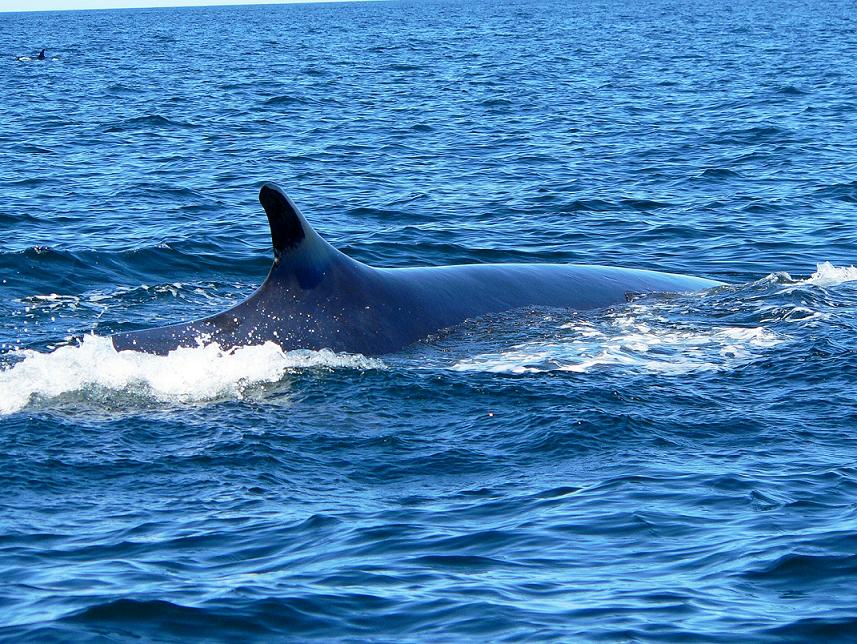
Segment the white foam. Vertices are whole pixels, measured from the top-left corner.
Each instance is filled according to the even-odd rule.
[[[641,319],[630,313],[597,325],[591,322],[580,321],[562,325],[561,329],[566,334],[550,341],[525,342],[502,352],[480,354],[457,362],[451,369],[459,371],[482,371],[519,374],[553,371],[564,371],[584,373],[597,368],[619,368],[625,370],[677,374],[695,371],[726,370],[747,362],[764,349],[775,346],[784,340],[762,327],[726,327],[707,329],[678,328],[659,318]]]
[[[284,351],[273,342],[223,351],[216,345],[179,349],[164,357],[130,351],[116,352],[109,337],[87,336],[79,346],[64,346],[47,353],[30,350],[15,350],[11,355],[23,359],[0,372],[0,415],[22,411],[35,397],[50,398],[70,393],[103,389],[119,391],[126,390],[167,402],[194,402],[229,398],[242,399],[248,388],[257,384],[278,382],[288,373],[307,368],[377,369],[386,366],[381,361],[354,354],[338,354],[328,350],[314,351]]]
[[[80,303],[80,298],[75,296],[52,293],[47,295],[35,295],[23,298],[21,301],[25,306],[25,310],[29,312],[33,309],[37,309],[54,310],[62,307],[66,307],[72,310],[77,309]]]
[[[817,263],[816,271],[807,279],[797,283],[800,284],[807,284],[824,287],[836,286],[840,284],[853,281],[857,281],[857,269],[855,266],[841,267],[837,267],[828,262]]]

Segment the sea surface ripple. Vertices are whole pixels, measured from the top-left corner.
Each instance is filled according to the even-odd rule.
[[[857,640],[857,69],[857,15],[850,1],[427,0],[399,2],[0,14],[0,639],[12,641],[525,640],[693,642]],[[710,292],[640,297],[623,306],[593,312],[529,309],[469,321],[396,354],[379,358],[258,346],[224,352],[215,347],[181,350],[167,357],[115,352],[103,335],[204,315],[242,300],[263,280],[271,260],[269,232],[255,194],[268,179],[282,184],[325,238],[358,260],[381,266],[511,261],[596,263],[701,275],[729,283]],[[48,59],[18,61],[45,46]]]

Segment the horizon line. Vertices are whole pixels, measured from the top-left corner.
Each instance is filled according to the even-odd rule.
[[[179,0],[162,4],[158,3],[138,4],[131,0],[127,5],[120,1],[117,6],[90,7],[69,7],[9,9],[0,8],[0,14],[19,13],[39,13],[77,11],[104,11],[150,9],[191,8],[218,7],[235,7],[304,4],[323,4],[369,2],[382,2],[387,0],[251,0],[245,3],[238,0],[224,0],[220,2],[216,0]],[[147,0],[139,0],[144,3]]]

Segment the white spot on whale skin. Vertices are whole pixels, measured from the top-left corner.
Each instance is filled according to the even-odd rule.
[[[178,403],[244,398],[249,389],[257,385],[278,382],[290,373],[309,368],[350,369],[368,370],[386,368],[383,362],[356,354],[339,354],[329,350],[313,351],[306,350],[284,351],[273,342],[252,346],[238,347],[225,352],[217,343],[178,349],[165,356],[161,356],[126,350],[117,353],[109,337],[86,336],[79,346],[64,346],[47,353],[30,350],[16,350],[6,354],[21,360],[0,371],[0,414],[19,412],[37,399],[41,400],[76,394],[80,397],[99,397],[105,391],[126,392],[135,397],[143,396],[158,401]]]

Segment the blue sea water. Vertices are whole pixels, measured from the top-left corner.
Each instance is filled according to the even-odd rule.
[[[358,640],[789,641],[857,639],[857,273],[857,20],[852,2],[609,0],[431,0],[402,2],[0,14],[0,640]],[[227,355],[206,347],[160,357],[114,352],[104,335],[218,312],[250,294],[272,261],[267,224],[255,195],[267,179],[281,183],[328,241],[362,262],[386,266],[506,261],[596,263],[717,277],[730,285],[704,293],[649,296],[596,312],[529,309],[472,320],[391,356],[372,357],[249,346]],[[47,47],[46,61],[15,61]]]

